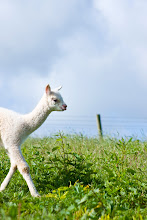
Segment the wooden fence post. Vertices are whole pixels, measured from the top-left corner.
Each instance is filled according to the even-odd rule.
[[[101,118],[100,114],[97,114],[96,116],[97,126],[98,130],[99,138],[102,138],[103,137],[102,130]]]

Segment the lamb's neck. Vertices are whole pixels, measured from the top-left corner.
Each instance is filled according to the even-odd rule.
[[[26,115],[25,116],[26,122],[28,126],[29,130],[29,133],[31,133],[41,126],[51,112],[51,111],[48,105],[46,95],[44,95],[34,110],[30,113]]]

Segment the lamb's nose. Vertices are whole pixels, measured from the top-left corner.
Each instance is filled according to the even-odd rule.
[[[68,105],[64,104],[63,105],[64,110],[66,110],[67,106]]]

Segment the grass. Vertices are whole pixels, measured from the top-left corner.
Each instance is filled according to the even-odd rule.
[[[51,219],[67,220],[99,219],[103,220],[112,219],[129,219],[138,220],[147,219],[147,164],[146,160],[147,156],[147,142],[142,142],[138,140],[128,139],[122,139],[120,140],[108,138],[101,140],[94,138],[88,138],[81,135],[65,136],[61,133],[52,138],[34,139],[29,139],[23,144],[22,149],[23,154],[30,167],[31,175],[35,185],[41,195],[41,198],[31,198],[27,185],[18,171],[14,175],[9,185],[5,191],[0,194],[0,219]],[[5,178],[10,166],[10,162],[5,152],[1,147],[0,152],[0,172],[1,182]]]

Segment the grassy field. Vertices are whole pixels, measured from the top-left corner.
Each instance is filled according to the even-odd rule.
[[[60,220],[64,219],[68,220],[89,219],[99,219],[103,220],[112,219],[141,219],[147,219],[147,146],[147,142],[140,142],[139,140],[125,139],[120,140],[108,138],[101,140],[94,138],[87,138],[80,135],[68,136],[64,137],[61,133],[51,138],[38,139],[40,138],[29,139],[23,144],[22,149],[23,154],[27,161],[30,167],[31,175],[35,185],[41,196],[40,198],[31,198],[27,185],[18,171],[15,174],[6,190],[0,194],[0,219],[43,219]],[[10,165],[9,160],[4,150],[0,147],[0,180],[2,182],[8,172]]]

